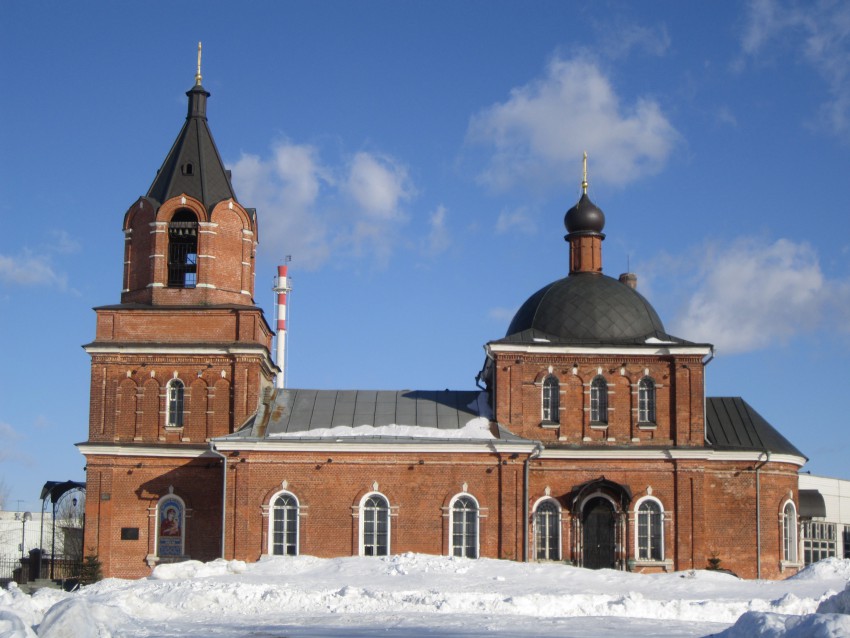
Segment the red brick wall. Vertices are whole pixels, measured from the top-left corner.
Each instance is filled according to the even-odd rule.
[[[640,444],[702,446],[704,442],[703,365],[699,357],[635,356],[586,356],[527,353],[496,353],[494,362],[495,374],[495,418],[516,434],[532,439],[553,442],[632,445]],[[541,427],[542,382],[550,367],[560,383],[560,428]],[[609,385],[608,428],[591,427],[590,419],[590,383],[600,373]],[[638,384],[647,372],[656,384],[656,428],[638,427]]]

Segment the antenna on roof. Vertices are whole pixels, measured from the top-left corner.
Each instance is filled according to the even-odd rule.
[[[195,78],[196,86],[200,86],[202,81],[201,68],[202,44],[199,40],[198,46],[197,61],[197,70]]]

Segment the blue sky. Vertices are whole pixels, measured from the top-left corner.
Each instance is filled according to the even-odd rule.
[[[94,307],[119,302],[122,263],[122,214],[149,186],[183,122],[199,39],[204,42],[203,71],[211,128],[242,204],[258,208],[260,224],[256,299],[272,322],[275,264],[292,254],[288,383],[295,388],[471,389],[483,359],[482,344],[503,336],[514,310],[534,291],[568,272],[562,214],[579,199],[582,150],[589,153],[590,196],[607,214],[602,265],[612,277],[630,268],[673,335],[717,344],[717,357],[707,368],[707,394],[742,396],[807,455],[811,472],[848,478],[850,357],[850,6],[845,3],[745,2],[483,2],[26,3],[0,0],[0,191],[0,476],[10,508],[34,508],[45,480],[83,479],[83,458],[72,445],[87,436],[89,359],[80,346],[94,339]]]

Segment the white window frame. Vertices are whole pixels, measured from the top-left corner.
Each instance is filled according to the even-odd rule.
[[[782,507],[782,558],[784,563],[795,565],[799,564],[799,544],[798,521],[796,506],[793,501],[787,500]],[[788,513],[789,508],[791,512],[790,517]]]
[[[296,556],[300,554],[300,525],[301,505],[299,500],[295,494],[287,490],[281,490],[272,496],[269,502],[268,545],[268,554],[278,556]],[[283,531],[284,541],[281,545],[283,551],[280,555],[275,553],[275,527],[276,513],[284,508],[276,507],[276,501],[282,497],[291,497],[294,501],[294,517],[293,519],[295,527],[295,554],[289,554],[286,552],[287,544],[285,539],[287,531],[285,525]],[[289,518],[284,518],[284,523],[288,522]]]
[[[389,556],[391,552],[392,527],[391,522],[391,508],[389,499],[383,494],[379,492],[373,491],[364,495],[361,500],[359,506],[359,556],[381,556],[385,555]],[[366,511],[366,504],[368,500],[375,497],[382,498],[386,506],[386,523],[387,529],[386,534],[387,538],[386,543],[386,554],[367,554],[366,549],[367,545],[365,535]]]
[[[636,562],[641,563],[660,563],[664,562],[666,558],[665,535],[665,510],[661,501],[657,498],[653,496],[644,496],[636,502],[633,510],[634,516],[634,554]],[[660,559],[654,558],[650,556],[642,556],[640,540],[641,510],[642,504],[651,502],[658,507],[659,522],[660,528]],[[651,542],[652,534],[652,527],[648,524],[647,540]],[[651,550],[651,545],[647,545],[647,550]],[[651,555],[651,551],[646,552]]]
[[[460,549],[461,553],[458,557],[472,558],[467,555],[466,548],[467,550],[466,540],[468,533],[465,528],[463,533],[464,545],[459,547],[455,545],[454,538],[455,516],[455,505],[462,499],[469,499],[475,507],[474,526],[474,559],[480,558],[480,528],[481,508],[477,499],[472,495],[467,492],[463,492],[454,496],[449,503],[449,556],[455,556],[455,550]]]
[[[560,383],[558,378],[554,374],[549,374],[543,380],[541,392],[541,418],[544,422],[555,423],[559,423],[560,397]]]
[[[656,400],[657,392],[656,394],[657,385],[652,377],[648,376],[644,376],[638,383],[638,423],[644,425],[655,424],[657,417],[656,408],[657,404]]]
[[[560,561],[562,554],[562,509],[559,502],[555,499],[547,496],[539,499],[534,505],[532,522],[533,520],[532,530],[534,542],[533,555],[535,560],[540,561]],[[550,556],[546,558],[541,558],[537,555],[540,548],[538,541],[539,537],[538,518],[539,508],[546,504],[552,504],[555,508],[555,519],[554,523],[557,536],[557,540],[555,544],[555,556]]]
[[[173,429],[179,429],[185,427],[186,405],[186,385],[179,377],[174,377],[167,382],[166,387],[166,410],[165,427]],[[175,398],[174,400],[179,402],[179,410],[180,424],[171,423],[174,417],[175,411],[172,405],[172,392],[177,389],[177,384],[179,384],[180,394],[179,400]]]
[[[608,402],[609,396],[607,380],[601,374],[596,376],[591,380],[590,387],[590,413],[591,425],[604,426],[608,426]]]

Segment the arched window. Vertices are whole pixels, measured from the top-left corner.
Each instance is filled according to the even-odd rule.
[[[159,500],[157,507],[157,557],[179,557],[184,555],[185,525],[185,505],[182,499],[171,493]]]
[[[590,403],[591,423],[600,424],[608,424],[608,388],[606,380],[601,375],[594,378],[591,384],[590,397]]]
[[[270,554],[275,555],[286,555],[293,556],[298,555],[299,537],[299,504],[297,498],[289,492],[282,492],[272,499],[272,515],[270,519]]]
[[[797,521],[796,510],[793,502],[788,501],[783,510],[783,560],[790,563],[798,563]]]
[[[654,499],[647,498],[641,501],[637,509],[637,532],[636,536],[637,548],[637,559],[647,561],[664,561],[663,532],[663,511],[660,503]]]
[[[387,499],[378,493],[365,496],[361,503],[360,511],[361,531],[361,555],[368,556],[384,556],[389,555],[390,542],[390,528],[389,505]]]
[[[655,384],[652,378],[645,377],[640,380],[638,387],[638,419],[639,423],[656,423],[656,400]]]
[[[174,378],[169,381],[167,385],[167,402],[166,427],[183,427],[184,421],[184,401],[185,387],[181,380]]]
[[[478,504],[472,496],[465,494],[455,498],[451,507],[451,555],[460,557],[473,558],[478,558],[478,527],[479,509]]]
[[[535,553],[537,560],[561,560],[560,509],[554,500],[546,499],[537,505],[534,515],[534,525]]]
[[[542,420],[554,423],[559,422],[559,383],[557,378],[552,375],[548,375],[543,383],[542,392]]]
[[[168,286],[178,288],[194,288],[197,283],[197,275],[198,221],[194,213],[188,210],[178,210],[168,224],[168,238],[169,242],[168,257]]]

